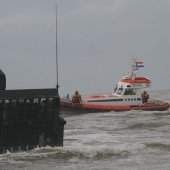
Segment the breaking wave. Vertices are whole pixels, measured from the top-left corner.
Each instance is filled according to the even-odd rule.
[[[66,148],[54,148],[56,149],[50,148],[43,148],[36,150],[32,151],[35,153],[39,152],[37,153],[47,154],[49,158],[49,156],[54,157],[59,159],[60,158],[69,159],[75,157],[73,158],[86,159],[92,158],[95,159],[101,159],[111,157],[122,157],[127,156],[128,152],[128,151],[123,149],[107,148],[106,146],[100,147],[92,147],[88,146],[86,147],[81,147],[83,148],[77,147],[79,148],[70,148],[72,149]]]
[[[8,152],[5,154],[0,155],[1,168],[1,166],[9,163],[11,164],[12,162],[15,163],[22,165],[22,164],[25,165],[29,166],[30,163],[36,161],[40,160],[53,159],[51,160],[55,159],[56,161],[63,160],[78,159],[82,160],[87,159],[91,159],[98,160],[105,159],[113,157],[114,158],[120,158],[127,157],[128,153],[128,151],[123,149],[120,149],[101,147],[96,148],[92,147],[86,147],[74,149],[58,148],[59,147],[54,148],[50,147],[46,147],[42,148],[37,148],[33,150],[28,152],[24,152],[12,153]]]

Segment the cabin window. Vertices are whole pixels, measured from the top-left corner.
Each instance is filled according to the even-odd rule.
[[[124,95],[136,95],[136,93],[134,89],[126,89]]]
[[[141,98],[137,98],[138,101],[141,101]]]
[[[116,94],[121,95],[123,90],[123,88],[120,88],[118,89]]]
[[[130,98],[127,100],[130,101]]]

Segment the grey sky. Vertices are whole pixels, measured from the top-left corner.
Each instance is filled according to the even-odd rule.
[[[56,83],[55,52],[55,4],[58,3],[58,45],[60,94],[72,93],[77,89],[83,94],[112,92],[113,87],[123,74],[128,72],[131,62],[132,57],[136,56],[144,61],[145,67],[139,72],[152,80],[152,89],[170,89],[170,31],[170,0],[57,0],[0,0],[0,60],[1,58],[0,67],[6,74],[7,78],[7,89],[32,88],[42,88],[55,87]]]

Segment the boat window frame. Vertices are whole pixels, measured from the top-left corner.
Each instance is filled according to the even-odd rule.
[[[118,89],[118,85],[116,85],[116,87],[114,89],[114,93],[116,93]]]
[[[122,93],[124,89],[121,87],[117,89],[116,94],[118,95],[122,95]]]

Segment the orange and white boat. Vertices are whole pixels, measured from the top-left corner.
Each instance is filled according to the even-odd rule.
[[[170,106],[170,104],[159,100],[150,99],[146,98],[141,95],[145,88],[149,88],[151,84],[151,80],[149,78],[143,77],[138,77],[136,76],[138,71],[140,67],[144,67],[143,62],[142,62],[135,60],[134,61],[130,72],[128,76],[123,76],[122,78],[117,84],[115,88],[113,93],[110,94],[98,95],[82,96],[82,101],[79,103],[72,103],[71,99],[66,98],[62,98],[60,103],[61,105],[61,110],[77,111],[80,112],[80,111],[87,112],[92,112],[115,111],[124,111],[135,110],[156,111],[161,111],[168,110]]]

